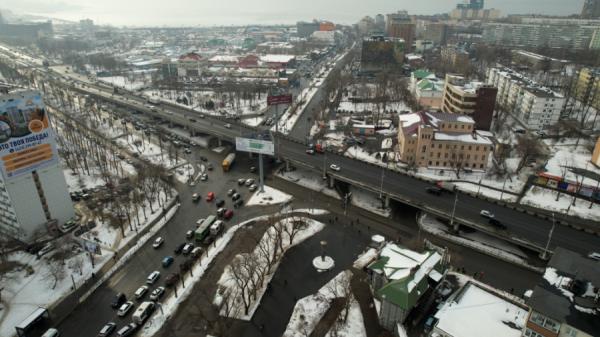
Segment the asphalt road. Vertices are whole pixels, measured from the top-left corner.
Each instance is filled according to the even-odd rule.
[[[140,248],[121,270],[116,273],[73,311],[71,315],[57,327],[63,336],[70,337],[95,336],[104,324],[110,321],[116,322],[119,328],[131,321],[131,316],[135,308],[131,310],[127,316],[122,318],[116,315],[116,310],[111,308],[110,304],[116,293],[121,292],[125,293],[129,300],[133,300],[137,305],[142,302],[134,300],[133,294],[138,287],[145,284],[146,277],[153,271],[157,270],[161,272],[161,277],[149,290],[164,285],[164,279],[169,273],[178,271],[178,265],[185,260],[183,256],[176,256],[173,252],[174,248],[179,244],[186,241],[185,232],[193,228],[197,219],[202,218],[215,213],[216,209],[214,202],[208,203],[204,200],[197,203],[191,202],[191,194],[197,192],[204,196],[210,191],[214,191],[217,197],[226,200],[226,207],[232,208],[231,201],[226,195],[228,189],[233,188],[241,192],[243,200],[248,200],[250,193],[245,187],[238,187],[237,178],[256,178],[255,174],[249,174],[248,169],[251,164],[247,156],[238,159],[230,172],[224,174],[220,167],[220,163],[225,154],[217,154],[204,150],[196,150],[192,155],[192,162],[197,161],[200,155],[206,156],[215,167],[214,171],[208,171],[209,177],[208,182],[200,182],[193,187],[183,185],[179,186],[181,207],[169,223],[162,228],[147,244]],[[235,214],[230,223],[235,223],[251,215],[255,216],[259,210],[243,207],[235,210]],[[158,249],[153,249],[150,243],[157,236],[165,237],[165,243]],[[162,268],[161,261],[165,256],[173,256],[175,261],[169,268]],[[149,292],[143,299],[148,300]]]

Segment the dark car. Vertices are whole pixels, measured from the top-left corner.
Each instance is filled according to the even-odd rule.
[[[505,230],[507,227],[500,221],[494,218],[490,218],[488,222],[493,226],[498,228],[501,229]]]
[[[437,187],[428,187],[427,189],[426,187],[426,192],[431,194],[438,195],[438,196],[442,194],[443,190],[441,188]]]
[[[174,249],[174,253],[177,255],[181,254],[185,245],[186,245],[186,243],[182,243],[180,244]]]
[[[114,322],[110,322],[106,324],[105,324],[98,334],[98,337],[107,337],[111,335],[115,330],[116,329],[116,325]]]
[[[226,201],[222,199],[218,199],[216,202],[216,207],[220,207],[224,206],[225,202]]]
[[[123,293],[117,293],[115,297],[111,303],[111,307],[115,309],[119,308],[119,307],[127,301],[126,295]]]
[[[235,201],[241,198],[241,195],[238,193],[234,193],[231,198]]]
[[[243,206],[244,201],[241,199],[237,199],[236,201],[235,199],[234,205],[233,203],[234,207],[234,208],[238,208],[242,206]]]
[[[215,239],[215,237],[211,235],[207,235],[203,241],[202,243],[207,246],[213,243]]]

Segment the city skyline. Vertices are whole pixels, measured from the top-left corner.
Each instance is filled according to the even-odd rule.
[[[8,0],[0,0],[0,9],[10,9],[17,13],[25,13],[72,21],[88,18],[99,24],[107,24],[121,26],[199,26],[261,24],[287,24],[302,20],[317,18],[327,19],[335,22],[348,24],[356,22],[366,15],[374,15],[378,13],[389,13],[404,9],[411,14],[437,14],[450,12],[460,1],[423,0],[417,3],[404,0],[399,1],[381,0],[366,2],[351,0],[353,4],[349,5],[348,1],[335,0],[325,3],[313,0],[309,0],[301,2],[265,0],[250,3],[238,0],[232,0],[216,3],[200,3],[189,0],[176,0],[169,3],[167,15],[165,13],[164,3],[136,0],[125,2],[110,0],[99,2],[88,0],[65,0],[59,1],[27,0],[16,3]],[[554,15],[580,14],[583,4],[583,0],[568,1],[556,0],[489,0],[485,2],[485,8],[496,8],[501,10],[503,15],[519,13],[530,13]]]

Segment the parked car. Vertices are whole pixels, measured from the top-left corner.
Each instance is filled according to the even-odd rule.
[[[55,247],[53,243],[46,243],[37,253],[37,257],[40,258],[45,255],[51,251],[55,249]]]
[[[182,243],[180,244],[174,249],[174,253],[177,255],[181,254],[185,245],[186,245],[186,243]]]
[[[245,185],[248,187],[250,187],[253,183],[254,185],[255,180],[253,179],[248,179],[245,181]]]
[[[201,256],[203,251],[202,248],[203,247],[196,247],[192,250],[191,255],[195,258],[197,258]]]
[[[600,253],[596,252],[590,252],[587,256],[588,258],[593,259],[599,261],[600,261]]]
[[[241,195],[238,193],[234,193],[231,197],[233,201],[235,201],[241,198]]]
[[[163,258],[162,262],[162,266],[165,268],[169,267],[174,261],[174,258],[171,256],[167,256]]]
[[[226,128],[231,128],[231,124],[229,123],[228,123],[224,125]]]
[[[193,230],[190,230],[186,231],[186,239],[190,239],[193,238],[194,234],[194,231]]]
[[[217,216],[219,217],[223,217],[226,211],[226,209],[224,208],[219,208],[217,211]]]
[[[149,274],[147,278],[146,283],[150,285],[154,284],[159,278],[160,276],[160,272],[158,271],[153,271],[153,272]]]
[[[236,201],[235,199],[234,205],[233,203],[234,208],[238,208],[242,206],[243,204],[243,200],[241,199],[237,199]]]
[[[126,295],[123,293],[117,293],[115,296],[115,297],[111,303],[111,307],[115,309],[119,308],[119,307],[127,301]]]
[[[200,197],[201,196],[197,193],[194,193],[192,196],[192,201],[195,201],[193,202],[199,201]]]
[[[241,186],[245,184],[246,180],[247,179],[241,178],[239,179],[238,180],[238,185]]]
[[[232,218],[234,214],[233,210],[226,210],[223,216],[226,219],[230,219]]]
[[[494,214],[487,210],[481,210],[480,213],[481,216],[489,219],[494,218]]]
[[[130,336],[137,330],[138,326],[137,324],[132,322],[118,330],[117,333],[117,337],[126,337]]]
[[[188,255],[194,248],[194,245],[189,243],[185,245],[182,251],[182,252],[184,255]]]
[[[341,167],[335,164],[331,164],[330,167],[330,169],[336,171],[340,171],[341,169]]]
[[[123,304],[120,307],[117,313],[117,314],[119,317],[123,317],[133,308],[134,304],[132,301],[128,301]]]
[[[249,191],[253,192],[257,190],[258,186],[256,184],[252,184],[249,188]]]
[[[213,164],[209,162],[207,165],[207,169],[210,171],[212,171],[214,168]]]
[[[149,288],[147,288],[149,287],[144,285],[144,286],[139,287],[135,292],[134,294],[135,298],[139,300],[140,299],[146,294]]]
[[[224,206],[225,202],[226,201],[222,199],[218,199],[215,204],[217,206],[215,207],[220,207]]]
[[[444,190],[438,187],[427,187],[426,190],[427,193],[433,194],[438,196],[442,194],[443,191]]]
[[[153,290],[150,295],[150,299],[154,301],[155,301],[161,298],[163,295],[165,291],[165,288],[161,286]]]
[[[307,148],[306,153],[310,155],[314,155],[315,153],[314,149],[308,149]]]
[[[164,239],[161,237],[157,237],[153,243],[153,248],[157,249],[158,248],[164,243]]]
[[[507,229],[506,225],[505,225],[501,222],[498,220],[494,218],[489,218],[489,222],[491,225],[501,229]]]
[[[229,189],[227,193],[227,196],[231,196],[230,197],[236,193],[236,190],[234,189]]]
[[[98,334],[98,337],[107,337],[109,336],[115,331],[116,327],[116,323],[112,322],[108,322],[102,327]]]

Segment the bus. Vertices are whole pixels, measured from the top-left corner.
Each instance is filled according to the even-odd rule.
[[[210,215],[199,225],[194,234],[195,240],[200,241],[204,240],[204,239],[209,233],[210,226],[214,223],[216,219],[216,215]]]

